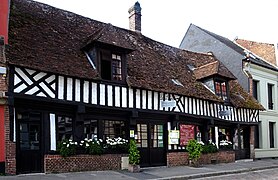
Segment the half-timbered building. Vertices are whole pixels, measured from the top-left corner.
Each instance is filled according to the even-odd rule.
[[[6,172],[14,173],[11,164],[16,168],[16,173],[43,172],[45,167],[45,156],[57,153],[57,143],[65,138],[79,141],[85,138],[101,138],[112,137],[135,138],[141,154],[141,166],[162,166],[167,165],[167,155],[171,152],[183,151],[188,137],[176,141],[169,138],[170,130],[186,130],[192,132],[190,136],[206,143],[210,140],[218,144],[225,134],[233,144],[238,158],[252,158],[253,132],[253,126],[258,122],[259,112],[262,107],[242,89],[228,69],[211,54],[194,53],[169,46],[150,39],[141,33],[140,6],[137,2],[130,10],[130,21],[132,30],[123,29],[43,4],[27,0],[13,0],[10,10],[9,27],[9,47],[6,52],[9,87],[8,93],[9,99],[9,120],[9,138],[6,143],[16,151],[7,148],[6,159]]]

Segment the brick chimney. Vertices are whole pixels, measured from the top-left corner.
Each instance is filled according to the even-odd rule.
[[[8,26],[9,10],[10,0],[0,0],[0,36],[4,37],[4,43],[7,44],[8,44]]]
[[[141,8],[139,2],[137,2],[128,10],[129,14],[129,29],[134,31],[141,32]]]

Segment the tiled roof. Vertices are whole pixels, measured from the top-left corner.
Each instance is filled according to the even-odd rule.
[[[240,39],[235,39],[236,43],[240,45],[250,51],[254,53],[270,63],[274,65],[276,65],[275,47],[274,44],[263,43]]]
[[[217,75],[217,76],[221,76],[227,79],[236,79],[236,78],[223,64],[219,61],[215,61],[201,66],[195,69],[194,72],[196,79],[201,79]]]
[[[196,67],[212,62],[217,61],[214,56],[186,51],[163,44],[146,37],[140,33],[120,28],[84,17],[40,3],[28,0],[13,0],[13,4],[11,8],[9,28],[9,34],[10,46],[7,52],[7,57],[9,64],[17,65],[54,73],[89,79],[96,79],[101,80],[97,71],[91,66],[82,50],[87,45],[90,43],[98,42],[116,46],[128,50],[127,61],[127,83],[129,86],[185,95],[214,101],[223,102],[219,98],[197,81],[193,73],[187,66],[187,64],[192,64]],[[179,86],[173,83],[173,79],[177,80],[184,86]],[[219,66],[219,72],[228,75],[222,67]]]
[[[195,25],[193,26],[195,26],[206,33],[218,40],[224,44],[229,47],[243,56],[246,56],[245,49],[241,47],[232,41],[222,36],[221,36],[209,31]],[[266,62],[260,58],[256,57],[257,58],[249,58],[251,62],[260,66],[273,70],[278,71],[278,69],[274,66]]]

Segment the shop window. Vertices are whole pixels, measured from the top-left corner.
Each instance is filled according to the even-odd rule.
[[[148,147],[148,139],[147,124],[137,124],[137,136],[135,137],[136,141],[138,147],[142,147],[144,148]]]
[[[224,149],[232,149],[233,147],[231,134],[230,129],[223,128],[219,128],[218,132],[219,148]]]
[[[84,120],[84,132],[85,138],[92,139],[96,139],[94,140],[98,139],[98,127],[97,129],[98,125],[97,120]]]
[[[103,130],[104,130],[103,134],[103,138],[106,139],[107,137],[112,138],[118,138],[116,137],[126,138],[126,129],[124,121],[116,121],[108,120],[104,120],[103,123]]]
[[[275,122],[269,122],[269,134],[270,148],[274,148],[275,146],[275,142],[274,144],[275,140],[275,132],[274,134],[275,130],[274,127],[275,129]]]
[[[268,84],[268,109],[273,110],[274,108],[273,97],[273,93],[274,85],[272,84]]]
[[[58,132],[57,130],[58,136],[57,140],[60,141],[64,140],[65,139],[73,139],[73,132],[72,119],[71,117],[63,116],[58,116],[57,119],[57,124]]]
[[[163,144],[163,125],[152,125],[154,124],[150,125],[151,127],[151,147],[155,148],[157,147],[161,147],[165,146]]]

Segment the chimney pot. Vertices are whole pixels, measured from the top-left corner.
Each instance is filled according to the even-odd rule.
[[[130,7],[128,11],[129,13],[129,29],[134,31],[141,32],[141,8],[139,2],[136,2],[131,8]]]

